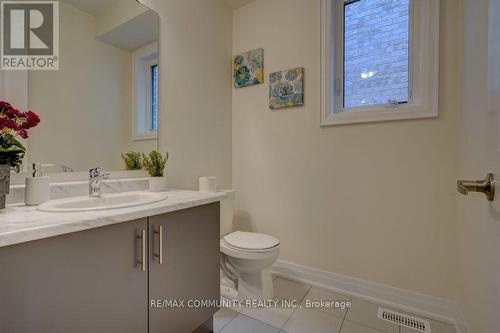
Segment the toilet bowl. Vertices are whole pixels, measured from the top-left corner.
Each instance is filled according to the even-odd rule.
[[[220,241],[221,261],[221,281],[231,281],[231,286],[221,286],[221,290],[236,288],[234,292],[228,293],[242,300],[266,300],[274,298],[274,292],[271,271],[271,267],[277,259],[279,254],[280,244],[278,239],[269,235],[258,233],[238,231],[233,231],[234,195],[233,190],[227,198],[221,201],[221,237]]]
[[[254,233],[237,231],[223,237],[220,242],[220,247],[222,254],[221,262],[227,274],[232,275],[235,280],[237,288],[237,294],[239,299],[266,300],[274,298],[274,294],[271,271],[271,267],[278,257],[279,253],[279,240],[269,235]]]

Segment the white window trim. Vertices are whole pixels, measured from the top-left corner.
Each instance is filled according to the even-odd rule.
[[[143,140],[154,140],[158,138],[157,130],[149,131],[150,117],[150,111],[151,101],[147,92],[151,92],[151,73],[150,69],[152,65],[158,64],[158,44],[154,42],[139,49],[133,52],[132,85],[132,140],[136,141]],[[144,81],[143,84],[137,84],[137,81],[141,76]],[[140,129],[142,123],[143,130]]]
[[[321,112],[320,125],[324,126],[384,121],[438,117],[439,54],[439,0],[410,0],[410,12],[412,24],[410,28],[410,98],[409,103],[392,107],[384,105],[350,108],[346,111],[342,106],[342,80],[335,91],[335,80],[342,79],[343,73],[342,45],[343,41],[343,7],[344,0],[321,0]],[[340,20],[335,18],[335,13],[339,13]]]

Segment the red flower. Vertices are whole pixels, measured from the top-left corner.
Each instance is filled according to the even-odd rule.
[[[25,116],[24,113],[11,107],[9,107],[4,109],[4,114],[9,118],[14,120],[18,118],[22,118]]]
[[[17,132],[23,139],[27,139],[28,137],[28,133],[26,129],[22,128],[17,131]]]
[[[31,111],[29,111],[24,114],[25,120],[21,127],[24,129],[29,129],[36,126],[40,123],[40,117],[35,113]]]
[[[11,106],[8,102],[2,101],[0,101],[0,110],[8,109],[12,107]]]
[[[40,121],[39,116],[35,113],[31,111],[26,112],[22,112],[14,108],[8,103],[4,101],[0,101],[0,131],[7,129],[17,132],[18,135],[24,139],[28,138],[28,132],[27,130],[38,125]]]
[[[20,128],[17,123],[13,120],[8,118],[0,118],[0,130],[7,129],[5,128],[10,129],[16,131],[18,131]]]

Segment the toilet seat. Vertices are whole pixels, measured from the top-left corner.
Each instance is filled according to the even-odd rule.
[[[280,247],[279,245],[267,250],[253,251],[245,250],[236,248],[228,244],[222,238],[220,241],[220,249],[222,253],[226,255],[234,258],[254,260],[262,260],[274,257],[278,255]]]
[[[235,250],[245,252],[259,253],[263,252],[267,252],[271,251],[278,246],[280,243],[278,239],[269,235],[249,232],[236,231],[223,237],[224,244]]]

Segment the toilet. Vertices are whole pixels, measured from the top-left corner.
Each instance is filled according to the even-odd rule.
[[[220,230],[221,237],[220,241],[221,261],[221,294],[229,298],[237,298],[243,300],[266,300],[274,298],[274,294],[271,270],[272,265],[278,259],[280,243],[278,239],[272,236],[258,233],[238,231],[233,231],[234,197],[234,192],[228,194],[228,198],[221,201],[221,210],[220,219],[221,223]]]

